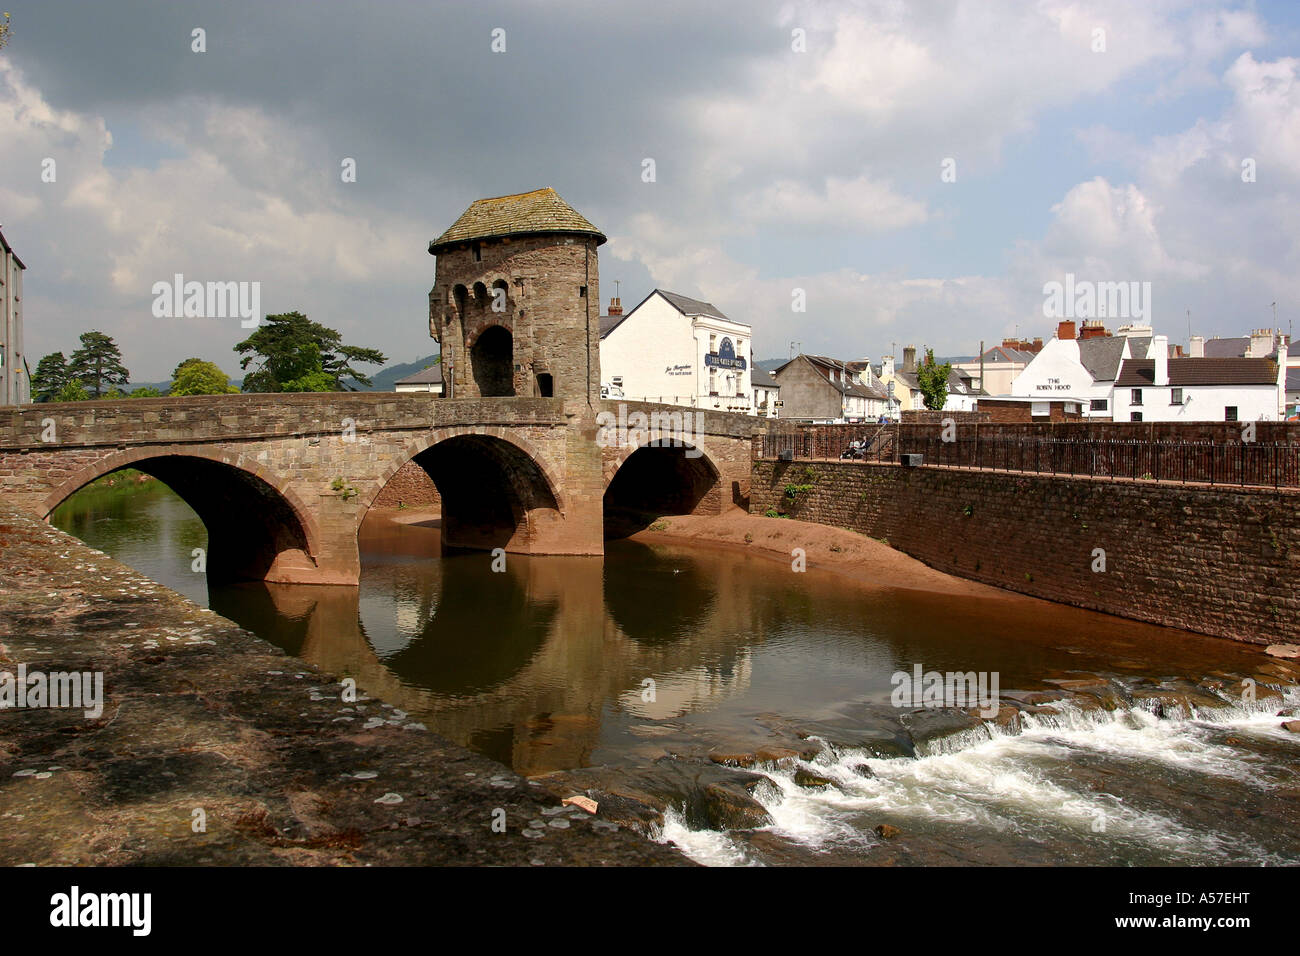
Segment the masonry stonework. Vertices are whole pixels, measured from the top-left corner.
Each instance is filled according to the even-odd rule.
[[[209,575],[290,583],[357,584],[360,569],[356,538],[360,522],[391,479],[413,462],[430,476],[441,498],[444,542],[453,547],[494,548],[533,554],[603,554],[605,492],[620,470],[634,473],[644,465],[635,448],[603,447],[595,441],[600,401],[529,398],[445,401],[426,394],[370,393],[236,394],[0,408],[0,498],[44,517],[83,485],[120,468],[133,467],[157,476],[192,506],[209,530]],[[705,454],[688,472],[682,449],[675,451],[681,470],[668,473],[668,479],[696,482],[707,476],[706,507],[717,511],[747,491],[750,438],[757,419],[713,411],[699,416],[696,443]]]
[[[750,510],[760,514],[772,508],[799,519],[847,528],[878,538],[940,570],[1034,596],[1130,618],[1255,643],[1295,641],[1300,637],[1300,593],[1294,585],[1300,570],[1300,491],[1245,490],[1141,481],[1118,481],[864,463],[755,461]],[[789,500],[786,485],[812,486]],[[1105,551],[1105,571],[1096,571],[1097,549]]]

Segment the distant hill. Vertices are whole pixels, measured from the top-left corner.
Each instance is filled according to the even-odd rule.
[[[399,380],[422,370],[434,363],[439,355],[435,353],[408,363],[389,366],[370,376],[373,383],[370,387],[361,385],[354,380],[350,380],[346,383],[351,387],[364,391],[395,391],[395,383]]]

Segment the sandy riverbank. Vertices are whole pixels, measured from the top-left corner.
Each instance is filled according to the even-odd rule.
[[[1042,605],[1042,601],[938,571],[878,540],[844,529],[807,522],[753,515],[736,507],[721,515],[691,515],[663,517],[652,528],[635,534],[632,539],[645,542],[679,540],[760,552],[782,562],[791,562],[793,548],[803,548],[809,569],[834,571],[867,586],[921,590],[950,595],[991,598]]]

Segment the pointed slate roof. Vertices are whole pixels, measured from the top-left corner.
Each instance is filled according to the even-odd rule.
[[[598,245],[606,241],[606,236],[562,199],[552,188],[547,187],[529,192],[477,200],[439,237],[429,243],[429,253],[436,255],[443,250],[464,242],[514,235],[556,233],[583,234],[597,237]]]

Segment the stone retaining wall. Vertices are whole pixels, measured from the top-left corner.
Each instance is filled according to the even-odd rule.
[[[772,508],[803,520],[847,528],[876,537],[940,570],[1043,598],[1123,616],[1249,642],[1270,643],[1300,639],[1300,492],[1225,488],[1140,481],[1122,481],[853,462],[756,462],[752,482],[751,512],[761,514]],[[786,486],[809,487],[788,497]]]

